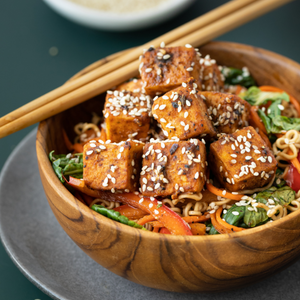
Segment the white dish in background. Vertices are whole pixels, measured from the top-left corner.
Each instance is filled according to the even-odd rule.
[[[115,13],[97,10],[86,7],[67,0],[44,0],[53,10],[68,19],[74,22],[91,28],[98,29],[121,31],[140,29],[158,24],[178,14],[188,7],[195,0],[170,0],[155,7],[147,10],[130,13]]]

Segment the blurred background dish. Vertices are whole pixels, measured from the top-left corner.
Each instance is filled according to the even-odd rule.
[[[140,29],[161,23],[173,17],[181,12],[191,4],[195,0],[109,0],[105,0],[101,1],[97,0],[44,0],[52,9],[61,15],[74,22],[91,28],[99,29],[125,31],[128,30]]]

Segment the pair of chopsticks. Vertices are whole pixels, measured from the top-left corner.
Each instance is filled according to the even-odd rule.
[[[195,47],[199,46],[235,28],[272,10],[293,0],[233,0],[181,26],[143,45],[133,49],[101,66],[93,69],[89,72],[67,83],[44,95],[8,114],[0,119],[0,139],[17,131],[57,114],[104,92],[108,89],[121,83],[128,79],[137,75],[139,63],[138,58],[142,54],[144,49],[148,49],[150,46],[159,47],[163,40],[166,46],[181,46],[189,44]]]

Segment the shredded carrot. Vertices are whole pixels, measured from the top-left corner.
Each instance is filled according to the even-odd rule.
[[[126,204],[118,207],[113,208],[113,210],[117,211],[122,215],[126,217],[131,220],[134,220],[139,219],[146,215],[147,215],[147,213],[141,209],[132,207]]]
[[[211,220],[212,224],[217,231],[221,234],[227,233],[231,233],[232,231],[222,226],[217,222],[216,217],[216,212],[212,214],[211,215]]]
[[[261,91],[278,92],[282,93],[285,92],[285,91],[279,88],[272,86],[260,86],[259,88]],[[286,92],[289,95],[290,101],[294,106],[298,113],[299,118],[300,116],[300,105],[298,101],[290,94]]]
[[[158,233],[159,231],[159,227],[155,227],[153,228],[153,232],[154,232]]]
[[[227,233],[238,232],[246,229],[243,228],[240,228],[229,224],[223,220],[222,221],[221,214],[221,213],[223,209],[221,206],[215,213],[211,214],[211,220],[212,224],[217,231],[222,234]]]
[[[149,222],[154,221],[155,221],[155,218],[151,215],[147,215],[138,220],[137,224],[142,225],[143,225]]]
[[[235,94],[238,95],[242,92],[243,92],[247,89],[246,88],[240,85],[237,85],[236,88]]]
[[[205,235],[206,233],[206,225],[201,223],[193,223],[195,224],[190,224],[191,230],[194,236],[195,235]]]
[[[210,219],[210,215],[208,214],[204,214],[206,215],[198,216],[189,216],[183,217],[183,220],[188,223],[190,224],[193,223],[204,222]]]
[[[257,106],[251,106],[250,113],[251,122],[253,123],[255,128],[257,127],[257,128],[265,134],[267,134],[267,131],[261,119],[257,113],[257,110],[260,108]]]
[[[73,146],[74,152],[77,153],[82,153],[83,151],[83,144],[79,143],[75,143]]]
[[[221,215],[223,208],[221,207],[220,206],[216,213],[216,219],[218,223],[222,226],[226,228],[232,232],[233,230],[233,232],[237,232],[245,230],[244,228],[237,227],[233,225],[231,225],[225,221],[221,218]]]
[[[64,129],[63,128],[62,134],[63,132],[63,136],[64,142],[69,152],[72,152],[74,149],[73,145],[69,139]]]
[[[190,225],[197,223],[204,222],[210,219],[210,215],[208,214],[204,214],[206,215],[198,216],[190,216],[182,217],[183,220],[187,223],[192,224]],[[153,220],[151,220],[147,222],[143,221],[144,218],[147,219],[145,217],[147,217],[149,216],[146,216],[137,222],[138,224],[143,225],[146,223],[148,223],[154,227],[164,227],[164,226],[161,222]],[[140,223],[141,220],[142,220],[142,222]],[[144,224],[140,224],[142,223]]]
[[[300,175],[300,163],[297,157],[296,157],[292,159],[291,162],[293,165],[297,170]],[[287,153],[288,155],[292,155],[293,154],[292,150],[289,149]]]
[[[233,200],[237,200],[238,201],[242,199],[243,195],[233,194],[229,192],[228,191],[223,189],[223,190],[216,187],[209,183],[206,183],[206,186],[209,191],[214,194],[218,196],[219,196]],[[225,191],[226,193],[223,192]]]

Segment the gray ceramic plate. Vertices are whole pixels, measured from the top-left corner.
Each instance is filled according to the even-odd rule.
[[[8,254],[24,275],[43,291],[54,299],[82,300],[87,299],[99,299],[103,300],[114,299],[143,299],[152,300],[156,299],[173,300],[179,299],[184,300],[200,299],[205,300],[222,299],[299,299],[300,291],[300,265],[299,261],[284,271],[265,280],[243,289],[219,294],[179,294],[160,291],[144,287],[128,281],[108,271],[97,264],[82,252],[72,241],[61,228],[48,205],[39,176],[35,150],[35,130],[22,141],[7,160],[0,177],[0,236]]]

